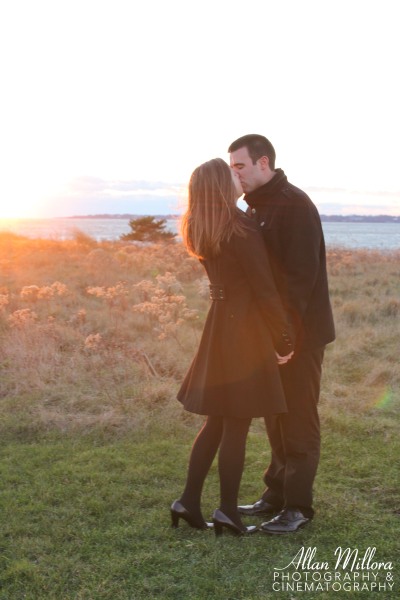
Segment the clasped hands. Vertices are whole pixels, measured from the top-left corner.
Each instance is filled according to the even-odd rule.
[[[280,356],[277,352],[275,352],[277,359],[278,365],[283,365],[287,363],[292,357],[294,353],[294,351],[293,351],[289,354],[284,356]]]

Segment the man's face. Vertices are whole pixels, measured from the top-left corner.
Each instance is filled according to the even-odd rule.
[[[231,173],[232,179],[236,193],[236,199],[243,195],[243,191],[239,178],[238,174],[232,169],[231,168]]]
[[[256,189],[265,183],[265,169],[262,161],[264,157],[260,159],[254,165],[251,158],[249,155],[247,147],[243,147],[230,153],[230,166],[238,176],[243,189],[244,193],[250,192]]]

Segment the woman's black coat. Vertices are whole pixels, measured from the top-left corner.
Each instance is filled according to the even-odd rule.
[[[213,299],[206,321],[198,350],[177,397],[187,410],[198,414],[243,417],[260,417],[287,411],[275,351],[282,355],[288,355],[292,350],[292,332],[275,286],[268,257],[258,226],[242,213],[239,218],[246,223],[248,230],[246,238],[235,234],[227,241],[223,242],[221,252],[216,258],[205,260],[204,265],[211,283],[223,292],[224,299]]]

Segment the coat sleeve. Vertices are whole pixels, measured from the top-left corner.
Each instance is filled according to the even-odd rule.
[[[245,273],[249,284],[263,318],[271,334],[275,350],[282,356],[289,354],[294,348],[294,335],[293,330],[283,306],[275,285],[269,259],[262,236],[256,229],[250,229],[246,237],[235,236],[235,250],[237,258]]]
[[[286,211],[282,233],[283,244],[282,249],[286,279],[287,304],[290,308],[294,326],[297,329],[303,320],[320,271],[321,259],[321,246],[323,242],[322,228],[319,217],[311,206],[302,203]]]

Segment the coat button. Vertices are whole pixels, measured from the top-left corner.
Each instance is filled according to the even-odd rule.
[[[264,221],[260,223],[261,228],[262,227],[266,224],[265,223]]]
[[[256,213],[256,209],[254,208],[252,208],[251,211],[252,214],[255,214]]]

